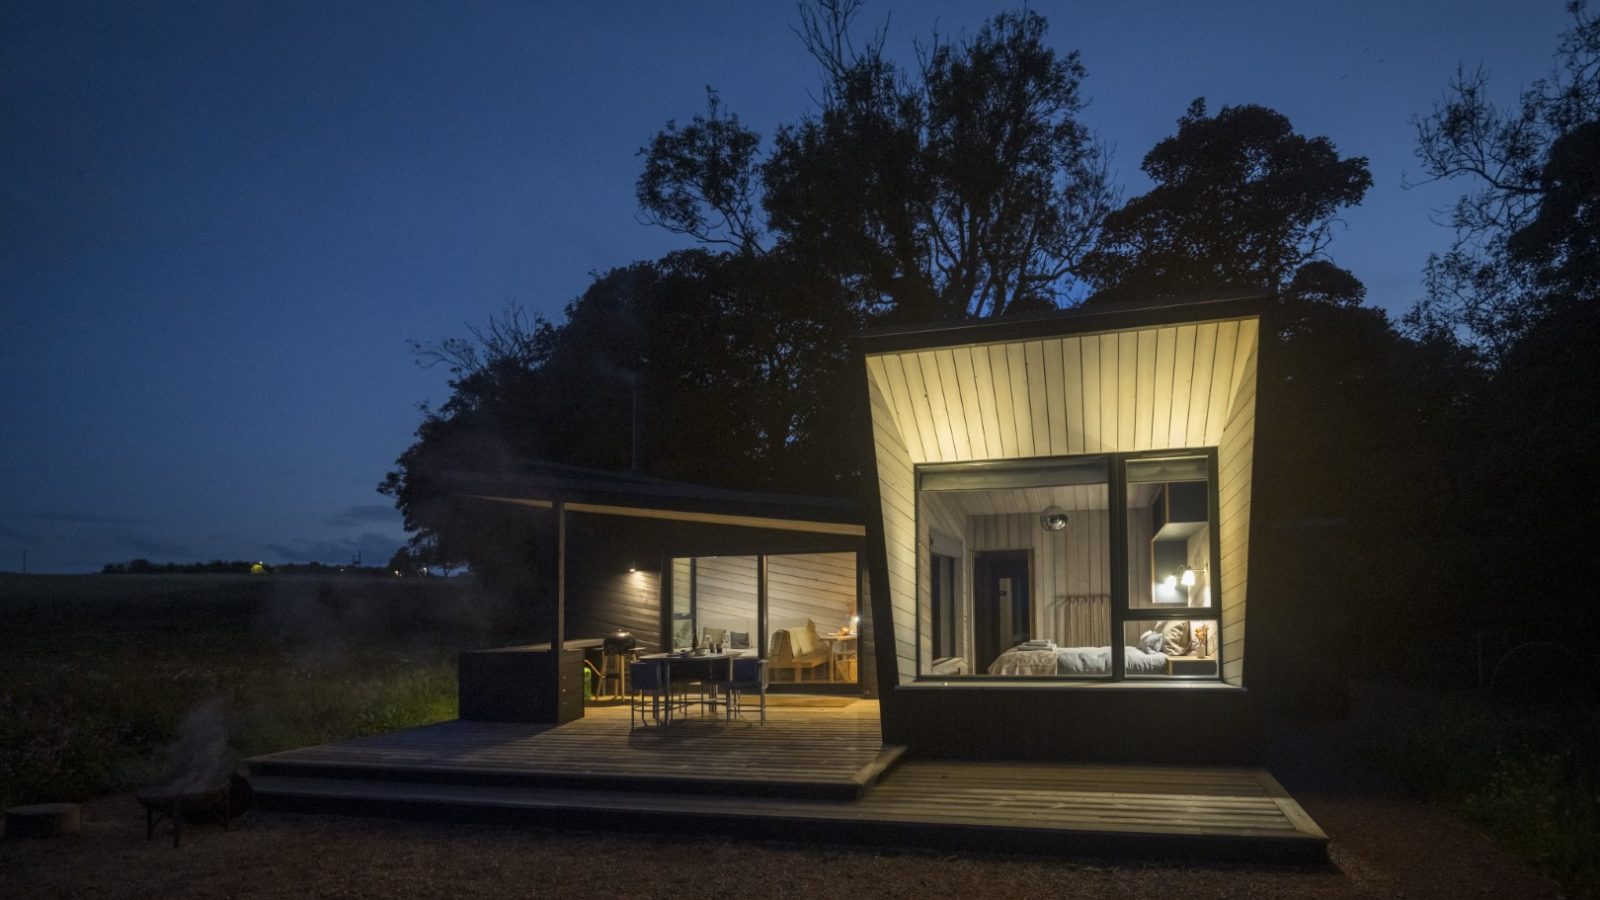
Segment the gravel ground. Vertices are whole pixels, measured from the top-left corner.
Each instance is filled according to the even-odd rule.
[[[1508,857],[1480,833],[1437,807],[1408,798],[1370,766],[1373,723],[1359,721],[1285,726],[1268,760],[1270,769],[1330,836],[1330,865],[1312,868],[1108,862],[845,848],[317,816],[253,813],[231,833],[215,825],[190,826],[180,849],[165,840],[145,841],[142,811],[131,796],[108,797],[85,806],[83,833],[53,841],[0,841],[0,900],[43,898],[308,898],[425,897],[614,898],[887,898],[909,900],[1066,897],[1201,900],[1208,898],[1507,898],[1513,900],[1562,897],[1556,885]]]
[[[1406,799],[1306,795],[1300,800],[1332,837],[1332,865],[1315,869],[1110,863],[993,856],[869,851],[722,840],[632,836],[334,817],[253,813],[232,833],[207,824],[189,827],[182,848],[144,839],[142,812],[130,796],[107,797],[86,807],[83,833],[54,841],[0,841],[0,897],[171,898],[557,897],[562,898],[660,897],[937,898],[1031,897],[1225,898],[1466,897],[1531,898],[1559,896],[1554,886],[1504,858],[1487,840],[1440,811]]]

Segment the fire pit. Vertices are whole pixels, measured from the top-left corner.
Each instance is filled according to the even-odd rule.
[[[225,782],[218,784],[199,784],[191,782],[176,782],[148,788],[137,793],[136,798],[146,812],[147,841],[154,836],[157,825],[164,819],[172,823],[173,847],[180,846],[182,825],[186,818],[190,821],[219,821],[227,831],[231,829],[230,821],[248,809],[253,795],[253,788],[245,778],[235,772]]]

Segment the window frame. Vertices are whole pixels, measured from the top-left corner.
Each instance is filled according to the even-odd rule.
[[[1143,686],[1223,682],[1221,660],[1224,635],[1221,615],[1224,597],[1220,579],[1220,494],[1217,446],[1138,451],[1091,453],[952,463],[924,463],[913,466],[913,523],[916,553],[913,616],[914,669],[911,685],[959,687],[988,682],[1015,682],[1042,686],[1055,685],[1066,688],[1085,684],[1124,683]],[[921,596],[924,578],[928,579],[930,601],[928,619],[932,619],[931,565],[934,554],[931,526],[928,540],[923,541],[923,476],[925,472],[951,473],[966,470],[1003,474],[1009,470],[1034,470],[1056,461],[1087,463],[1097,459],[1105,461],[1108,497],[1110,588],[1110,672],[1106,675],[934,675],[924,670],[923,630],[925,625]],[[1128,495],[1127,468],[1128,462],[1168,458],[1202,458],[1206,469],[1209,560],[1208,581],[1212,601],[1209,607],[1184,607],[1183,619],[1212,623],[1216,648],[1216,673],[1204,675],[1129,675],[1126,670],[1125,633],[1128,623],[1174,619],[1172,615],[1155,615],[1162,610],[1132,607],[1129,566]],[[970,574],[962,571],[955,580],[971,593]],[[934,635],[928,632],[927,663],[933,662]],[[926,493],[955,492],[934,490]]]

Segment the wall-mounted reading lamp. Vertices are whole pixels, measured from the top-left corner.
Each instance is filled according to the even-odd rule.
[[[1193,588],[1197,583],[1197,577],[1194,569],[1187,566],[1182,566],[1177,568],[1163,579],[1160,586],[1162,590],[1158,593],[1157,602],[1180,602],[1176,592],[1180,584],[1185,588]],[[1163,596],[1171,599],[1162,600]]]

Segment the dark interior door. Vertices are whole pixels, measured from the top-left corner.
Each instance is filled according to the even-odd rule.
[[[1031,629],[1031,609],[1029,584],[1030,550],[1008,550],[1004,551],[981,551],[974,554],[974,629],[976,674],[986,674],[989,666],[1002,652],[1030,638]]]

